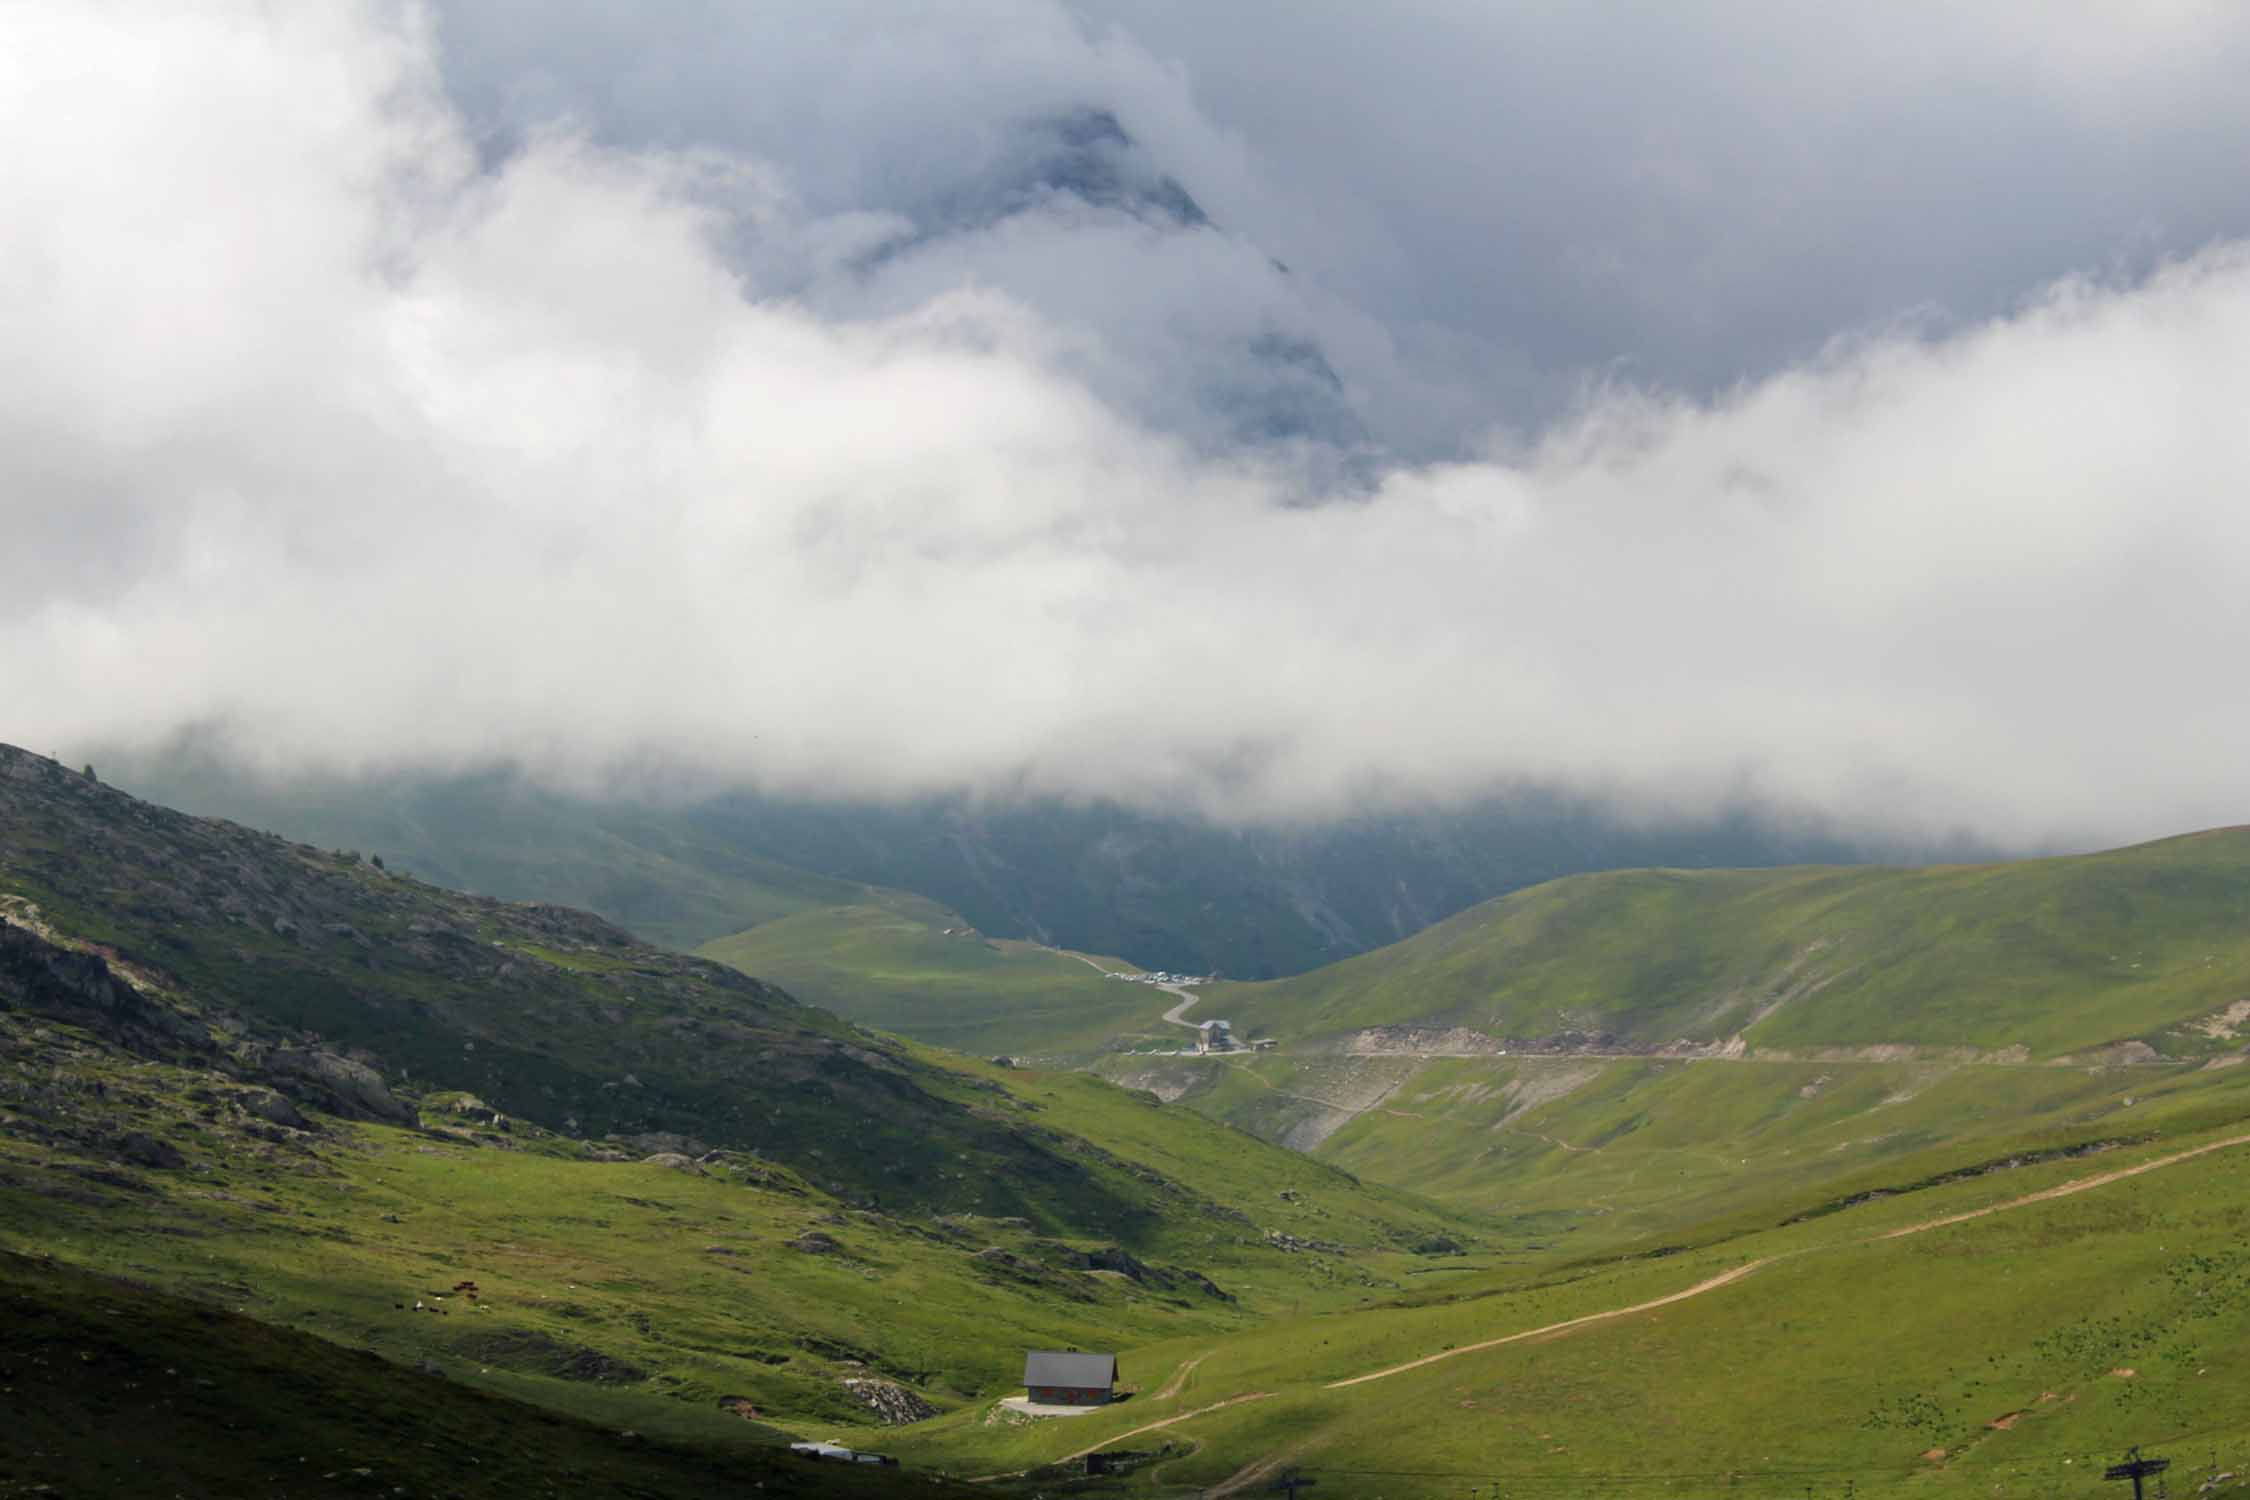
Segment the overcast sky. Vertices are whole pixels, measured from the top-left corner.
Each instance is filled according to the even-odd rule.
[[[2250,10],[2231,3],[2019,0],[1964,6],[1033,3],[243,5],[0,0],[0,738],[74,753],[200,731],[271,767],[452,769],[503,757],[578,782],[657,760],[717,781],[856,795],[1001,785],[1283,817],[1539,779],[1666,809],[1750,795],[1894,832],[1963,827],[2002,841],[2092,843],[2250,819],[2250,170]]]

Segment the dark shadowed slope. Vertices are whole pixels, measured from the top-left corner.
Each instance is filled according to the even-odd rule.
[[[349,1092],[353,1069],[416,1085],[472,1089],[501,1110],[575,1136],[674,1134],[764,1154],[847,1196],[936,1210],[1023,1214],[1044,1222],[1130,1223],[1143,1212],[1137,1191],[1084,1164],[1049,1128],[992,1108],[992,1086],[945,1069],[726,967],[653,948],[585,913],[464,896],[221,821],[196,819],[137,800],[36,755],[0,748],[0,899],[10,900],[19,932],[50,924],[147,979],[148,1009],[207,1049],[231,1048],[256,1070],[333,1073]]]
[[[591,1495],[665,1497],[761,1495],[917,1497],[967,1492],[925,1474],[806,1462],[774,1446],[721,1450],[680,1446],[561,1416],[212,1306],[48,1261],[0,1252],[0,1386],[7,1390],[7,1419],[0,1423],[0,1484],[10,1494],[193,1496],[221,1500],[248,1494],[502,1497]]]

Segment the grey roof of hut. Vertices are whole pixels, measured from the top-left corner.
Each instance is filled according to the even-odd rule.
[[[1114,1354],[1042,1351],[1029,1351],[1026,1356],[1024,1382],[1025,1386],[1071,1388],[1109,1388],[1117,1379],[1117,1360]]]

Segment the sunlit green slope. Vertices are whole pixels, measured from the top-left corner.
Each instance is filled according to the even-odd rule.
[[[1863,1172],[1920,1174],[1978,1158],[2140,1137],[2207,1112],[2240,1108],[2250,1044],[2250,832],[2224,830],[2088,857],[1930,870],[1648,871],[1571,878],[1487,904],[1402,943],[1290,981],[1221,987],[1197,1008],[1281,1041],[1273,1053],[1206,1059],[1110,1056],[1100,1071],[1376,1180],[1401,1184],[1581,1247],[1650,1248],[1709,1216],[1767,1203],[1820,1201]]]
[[[1109,972],[1138,972],[1123,959],[1085,959],[1026,942],[988,939],[957,914],[935,903],[895,892],[785,917],[704,945],[698,953],[780,986],[807,1002],[872,1027],[967,1052],[1090,1058],[1112,1042],[1159,1031],[1158,1019],[1174,998],[1147,986],[1105,978]]]
[[[1470,1492],[1707,1495],[2101,1496],[2101,1470],[2137,1443],[2173,1459],[2171,1494],[2239,1494],[2250,1465],[2250,1132],[2233,1127],[1910,1189],[1786,1225],[1721,1225],[1665,1257],[1467,1270],[1375,1305],[1139,1351],[1139,1361],[1176,1372],[1177,1391],[1084,1422],[995,1430],[973,1409],[902,1435],[908,1457],[966,1474],[1029,1469],[1053,1482],[1067,1471],[1041,1468],[1089,1446],[1140,1450],[1155,1459],[1128,1483],[1148,1494],[1261,1492],[1292,1467],[1341,1494],[1432,1500]]]
[[[418,1131],[303,1114],[304,1128],[275,1128],[252,1110],[264,1094],[218,1074],[123,1055],[66,1026],[23,1028],[0,1010],[0,1249],[52,1256],[423,1367],[463,1385],[655,1436],[722,1449],[815,1433],[873,1445],[880,1417],[850,1381],[875,1382],[926,1414],[1015,1391],[1026,1347],[1134,1347],[1184,1336],[1213,1337],[1304,1307],[1337,1307],[1409,1285],[1437,1247],[1482,1241],[1463,1221],[1078,1074],[1012,1074],[992,1102],[1082,1129],[1066,1148],[1092,1171],[1137,1185],[1147,1209],[1131,1223],[1049,1230],[1012,1216],[894,1214],[841,1202],[769,1162],[734,1152],[649,1160],[581,1145],[517,1120],[500,1129],[457,1093],[425,1099]],[[178,1153],[170,1166],[118,1143],[138,1134]],[[746,1424],[725,1398],[756,1408],[764,1425]]]
[[[2023,1050],[2034,1059],[2136,1040],[2168,1055],[2204,1055],[2226,1039],[2204,1034],[2196,1022],[2224,1029],[2227,1008],[2250,995],[2250,830],[2228,828],[2096,855],[1979,866],[1748,871],[1638,871],[1571,877],[1486,903],[1393,946],[1292,979],[1225,988],[1215,1002],[1244,1028],[1296,1039],[1333,1038],[1376,1027],[1460,1028],[1516,1043],[1607,1043],[1634,1049],[1742,1039],[1752,1051],[1895,1045]]]

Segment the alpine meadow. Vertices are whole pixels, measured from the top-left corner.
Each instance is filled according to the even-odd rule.
[[[2235,687],[2250,651],[2250,10],[2202,3],[1549,8],[1412,0],[1375,8],[1109,0],[608,5],[591,0],[22,0],[0,22],[0,833],[0,1497],[826,1497],[1769,1500],[2250,1500],[2250,697]]]

